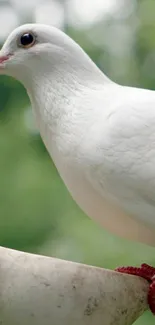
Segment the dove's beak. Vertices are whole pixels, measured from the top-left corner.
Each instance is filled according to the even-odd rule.
[[[0,56],[0,66],[2,64],[9,59],[9,55],[5,55],[7,56]]]
[[[0,74],[3,74],[4,72],[5,67],[6,69],[6,64],[9,59],[10,59],[11,55],[12,54],[9,54],[5,55],[1,54],[1,50],[0,53]]]

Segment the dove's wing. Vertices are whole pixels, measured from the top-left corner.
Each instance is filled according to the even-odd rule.
[[[87,171],[87,178],[91,184],[102,196],[123,209],[126,212],[137,220],[152,227],[155,227],[155,92],[151,91],[125,87],[117,87],[117,94],[111,94],[113,103],[107,111],[104,121],[100,118],[100,123],[97,123],[97,133],[91,146],[91,162],[90,167]]]

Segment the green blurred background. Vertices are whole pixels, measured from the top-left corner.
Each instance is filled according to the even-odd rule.
[[[83,214],[73,201],[59,177],[55,168],[43,144],[35,125],[29,100],[25,90],[18,82],[10,78],[1,76],[0,81],[0,222],[0,245],[24,251],[53,256],[112,269],[119,265],[138,265],[143,262],[155,265],[155,249],[141,244],[134,243],[118,238],[102,229],[93,221]],[[29,22],[38,22],[52,24],[62,29],[80,44],[102,70],[115,81],[122,84],[146,88],[155,89],[155,0],[149,0],[63,0],[59,1],[53,0],[48,1],[31,0],[23,2],[19,0],[0,0],[0,41],[1,45],[10,31],[18,25]],[[146,312],[134,325],[153,325],[155,321],[151,313]]]

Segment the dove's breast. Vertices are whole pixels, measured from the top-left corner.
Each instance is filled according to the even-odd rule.
[[[155,247],[155,229],[150,228],[146,225],[132,217],[116,204],[112,203],[112,200],[108,200],[106,191],[102,191],[102,196],[99,191],[92,186],[91,182],[88,178],[88,174],[86,175],[85,171],[77,162],[74,155],[73,162],[69,156],[69,154],[64,157],[57,149],[58,146],[51,148],[51,141],[48,142],[48,137],[46,132],[46,138],[42,133],[42,137],[47,148],[55,164],[60,175],[72,197],[78,205],[85,213],[88,216],[96,221],[107,230],[119,236],[132,240],[144,243]],[[51,136],[49,133],[49,140]],[[71,151],[70,147],[69,152]]]
[[[153,246],[155,246],[155,229],[151,229],[141,222],[138,221],[134,218],[125,212],[118,206],[102,196],[91,186],[90,182],[87,181],[84,176],[72,167],[67,167],[63,166],[59,172],[71,195],[76,202],[85,213],[91,218],[97,221],[104,228],[110,232],[122,237],[132,240],[137,241]]]

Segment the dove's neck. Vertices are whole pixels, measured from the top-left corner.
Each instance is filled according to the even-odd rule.
[[[100,89],[104,89],[111,81],[102,73],[87,55],[86,53],[80,51],[75,59],[73,56],[69,57],[60,55],[60,53],[55,53],[55,57],[50,59],[47,57],[46,61],[41,60],[35,68],[35,73],[29,73],[27,78],[23,80],[27,89],[30,98],[37,115],[40,113],[43,119],[48,115],[48,123],[55,125],[56,120],[61,119],[65,115],[78,110],[82,114],[83,104],[80,108],[79,102],[86,99],[88,95],[93,96],[93,94]],[[89,105],[84,109],[86,110]]]
[[[51,62],[45,62],[44,65],[40,65],[33,76],[29,81],[27,85],[28,92],[35,114],[40,132],[48,150],[53,158],[58,151],[63,155],[67,156],[69,152],[73,155],[72,156],[76,154],[76,148],[84,136],[84,133],[87,132],[90,122],[94,120],[94,110],[96,109],[97,101],[101,100],[100,95],[104,93],[104,89],[110,81],[96,66],[85,54],[83,62],[72,60],[68,62],[62,60]]]

